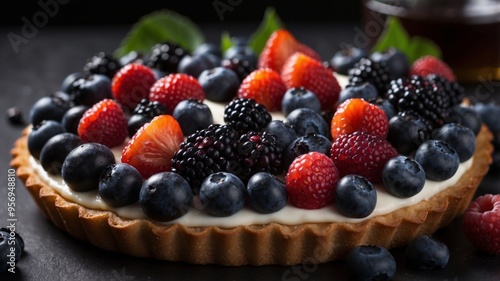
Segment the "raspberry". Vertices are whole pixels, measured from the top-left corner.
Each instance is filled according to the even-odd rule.
[[[149,93],[149,90],[156,80],[155,75],[151,68],[141,64],[132,63],[121,68],[115,75],[112,80],[112,93],[114,98],[123,105],[130,110],[133,110],[138,103],[143,99],[148,97]]]
[[[382,138],[363,131],[357,131],[351,134],[340,135],[333,143],[330,152],[332,159],[339,171],[341,176],[349,174],[355,174],[363,176],[372,183],[378,183],[382,182],[382,174],[383,168],[387,161],[398,155],[397,150],[386,140]]]
[[[464,215],[463,228],[467,237],[472,244],[480,250],[490,254],[496,255],[500,255],[500,194],[495,195],[491,194],[487,194],[479,197],[470,204]]]
[[[446,78],[447,79],[452,82],[456,81],[456,77],[450,67],[443,61],[436,57],[428,55],[430,56],[425,56],[418,59],[414,62],[410,68],[410,75],[417,75],[425,77],[429,74],[436,74]]]
[[[289,196],[290,203],[298,208],[307,209],[318,209],[323,207],[333,200],[335,188],[340,178],[338,170],[332,160],[325,154],[318,152],[311,152],[298,156],[291,164],[285,178],[286,190]]]

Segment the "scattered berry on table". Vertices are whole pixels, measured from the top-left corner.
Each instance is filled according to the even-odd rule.
[[[203,101],[205,97],[205,94],[201,85],[195,77],[182,73],[174,73],[176,74],[171,74],[157,80],[150,89],[149,100],[152,101],[157,101],[164,105],[169,112],[173,112],[174,109],[180,101],[192,98]]]
[[[400,154],[409,155],[413,152],[424,142],[430,138],[430,132],[427,124],[420,115],[411,110],[400,112],[389,120],[389,130],[387,135],[387,139],[396,149]]]
[[[186,141],[182,142],[179,149],[175,153],[172,158],[172,171],[176,172],[183,176],[189,183],[194,193],[198,193],[202,181],[212,173],[223,171],[228,171],[229,165],[236,165],[238,162],[236,156],[236,149],[239,137],[235,129],[230,125],[213,124],[208,127],[193,134],[187,137]]]
[[[111,86],[113,98],[123,106],[132,111],[140,101],[148,97],[151,86],[155,83],[156,79],[154,72],[147,66],[137,63],[133,63],[125,66],[120,69],[113,78]]]
[[[115,163],[115,158],[110,148],[102,144],[90,142],[91,143],[85,143],[75,148],[68,154],[63,163],[61,172],[63,180],[72,190],[80,192],[93,190],[97,190],[99,185],[99,177],[102,171],[108,166]]]
[[[354,85],[348,85],[340,91],[338,103],[340,104],[349,99],[354,98],[360,98],[366,101],[371,102],[377,99],[379,96],[377,89],[369,82],[365,82],[360,84]]]
[[[287,195],[284,183],[271,174],[264,172],[258,172],[249,179],[247,186],[247,191],[249,200],[252,207],[257,211],[264,214],[277,212],[287,205]]]
[[[171,161],[174,154],[179,148],[184,139],[183,133],[179,124],[171,115],[160,115],[155,117],[148,123],[141,127],[128,142],[122,152],[121,162],[129,164],[135,167],[141,174],[143,178],[147,178],[156,173],[170,171],[171,167]]]
[[[83,143],[81,139],[75,134],[66,132],[58,134],[50,138],[45,144],[42,149],[40,153],[40,163],[44,169],[46,171],[51,174],[60,175],[61,173],[62,166],[67,155],[75,148]]]
[[[238,89],[237,96],[239,98],[253,99],[258,103],[262,104],[269,111],[281,111],[281,102],[287,89],[281,78],[279,73],[269,68],[261,68],[253,71],[242,81]]]
[[[95,104],[89,109],[84,114],[80,120],[78,127],[78,135],[82,140],[84,142],[97,142],[105,145],[111,148],[119,145],[123,143],[128,134],[127,127],[127,121],[124,112],[118,103],[111,99],[105,99]]]
[[[66,111],[70,108],[70,104],[68,101],[57,95],[51,95],[42,97],[35,102],[32,106],[29,113],[29,120],[31,124],[36,125],[45,120],[52,120],[60,122],[62,118]]]
[[[167,74],[176,73],[178,68],[179,63],[184,56],[188,54],[188,52],[178,45],[174,43],[170,42],[163,42],[157,44],[152,47],[149,55],[146,60],[146,64],[150,67],[157,69]]]
[[[72,83],[68,92],[72,102],[76,105],[84,105],[91,106],[100,101],[104,99],[112,99],[111,83],[111,79],[105,75],[99,74],[92,74],[76,80]]]
[[[256,65],[251,65],[249,61],[241,58],[239,57],[233,57],[235,58],[227,59],[223,59],[221,62],[221,66],[229,69],[233,71],[237,74],[240,83],[252,72],[256,69]]]
[[[321,106],[320,101],[316,95],[312,92],[303,87],[297,88],[289,88],[285,93],[282,99],[281,106],[281,112],[286,118],[289,114],[289,113],[298,108],[309,108],[317,112],[321,112]]]
[[[272,118],[265,106],[259,103],[255,100],[250,98],[236,98],[230,102],[225,106],[224,113],[224,122],[231,125],[239,134],[242,134],[249,131],[259,131],[266,126],[271,122]]]
[[[286,174],[285,181],[286,190],[289,197],[290,204],[303,209],[318,209],[323,207],[332,202],[337,184],[339,180],[339,173],[333,161],[325,154],[318,152],[311,152],[298,156],[291,164]]]
[[[464,232],[469,241],[478,249],[483,252],[494,255],[500,255],[500,194],[485,194],[475,199],[468,207],[463,216],[463,226]]]
[[[214,68],[205,70],[199,75],[198,80],[204,91],[206,99],[211,101],[218,102],[227,102],[231,100],[236,96],[241,82],[238,76],[234,71],[229,68],[220,66]]]
[[[343,75],[347,75],[350,68],[355,67],[353,66],[363,58],[368,57],[368,53],[365,49],[356,47],[351,45],[348,45],[340,50],[334,53],[334,54],[330,60],[329,63],[335,72]]]
[[[239,211],[244,207],[246,198],[246,188],[243,182],[238,177],[231,173],[225,172],[218,172],[209,175],[202,183],[200,188],[199,195],[200,201],[205,211],[214,216],[223,217],[231,216]]]
[[[453,176],[457,170],[460,163],[459,157],[456,151],[447,143],[441,140],[430,139],[421,144],[415,153],[415,160],[421,164],[426,174],[426,178],[430,180],[439,181],[447,180]]]
[[[474,106],[466,105],[455,105],[451,110],[448,116],[445,121],[447,123],[457,123],[467,127],[473,131],[476,136],[479,132],[483,123],[481,116],[474,108]]]
[[[5,272],[11,268],[12,268],[9,263],[12,261],[16,263],[16,265],[24,253],[24,242],[21,236],[16,232],[11,232],[11,230],[3,226],[0,230],[0,273]],[[11,249],[14,248],[14,256],[15,256],[13,260],[11,260],[12,253]],[[11,233],[14,233],[12,237]]]
[[[177,72],[186,74],[192,76],[196,78],[205,70],[211,69],[215,67],[220,64],[220,62],[216,62],[213,55],[206,53],[205,54],[191,55],[185,55],[179,63],[178,67]]]
[[[305,154],[311,152],[319,152],[329,156],[332,143],[329,139],[322,135],[318,134],[311,133],[304,136],[299,137],[293,140],[283,151],[283,166],[286,170],[288,168],[294,159],[300,155]]]
[[[120,207],[129,205],[139,200],[139,194],[144,180],[138,170],[129,164],[121,163],[117,163],[107,166],[101,173],[99,179],[98,192],[103,201],[113,207]]]
[[[457,153],[459,157],[460,162],[464,162],[471,158],[474,153],[476,146],[476,142],[475,135],[473,131],[467,127],[456,123],[448,123],[439,128],[435,129],[432,133],[432,138],[442,140],[449,144]]]
[[[191,98],[181,101],[174,109],[172,116],[176,119],[181,127],[184,136],[188,136],[194,133],[198,130],[204,129],[213,123],[213,118],[212,113],[209,107],[205,104],[198,100]]]
[[[405,254],[406,261],[406,265],[412,268],[419,269],[427,270],[438,269],[444,268],[448,263],[450,255],[448,247],[442,242],[438,240],[434,237],[430,235],[419,235],[412,240],[407,246]]]
[[[40,123],[32,126],[31,130],[28,135],[27,145],[30,153],[35,159],[39,159],[41,151],[43,147],[50,138],[61,133],[64,133],[65,131],[64,127],[59,122],[52,120],[45,120]]]
[[[382,171],[384,166],[388,160],[398,155],[396,149],[386,140],[382,138],[363,131],[357,131],[350,134],[341,135],[333,141],[330,153],[330,156],[338,169],[341,176],[352,174],[356,174],[364,177],[372,183],[378,183],[382,182]]]
[[[170,221],[181,217],[187,213],[193,201],[193,194],[189,185],[186,180],[176,173],[170,172],[161,172],[153,175],[144,181],[139,194],[139,204],[146,215],[151,218],[158,221]]]
[[[417,75],[425,77],[429,74],[434,74],[439,75],[453,82],[457,80],[452,70],[449,65],[442,60],[436,57],[431,55],[420,57],[420,58],[413,62],[414,63],[410,66],[409,75]]]
[[[349,134],[358,131],[364,131],[382,138],[386,138],[389,128],[389,121],[384,111],[377,106],[361,98],[353,98],[345,101],[339,105],[332,119],[330,131],[333,139],[335,139],[344,134]]]
[[[398,49],[393,47],[390,47],[384,51],[371,53],[369,57],[373,61],[378,63],[382,62],[382,61],[386,63],[390,70],[396,78],[401,77],[408,76],[410,67],[410,63],[406,55]]]
[[[115,74],[122,66],[119,60],[111,54],[104,52],[99,52],[91,57],[84,66],[83,71],[88,73],[95,74],[101,74],[106,76],[111,80]]]
[[[368,58],[362,58],[354,67],[350,69],[348,73],[348,77],[349,85],[354,85],[361,84],[367,82],[373,84],[376,88],[378,92],[379,96],[383,96],[389,88],[389,82],[393,80],[395,77],[386,62],[375,62]]]
[[[304,136],[312,133],[317,134],[323,135],[328,137],[330,135],[328,125],[321,114],[309,108],[297,108],[291,112],[286,118],[285,122],[292,126],[296,132],[297,136]]]
[[[282,151],[286,151],[285,150],[291,142],[297,138],[296,132],[290,124],[286,123],[281,120],[271,120],[269,124],[260,131],[265,131],[275,135],[277,143],[276,143],[278,147],[280,147]]]
[[[348,217],[357,218],[363,218],[369,216],[375,208],[377,201],[377,193],[373,187],[372,183],[367,180],[363,177],[358,175],[350,174],[342,177],[339,181],[335,190],[334,198],[337,209],[343,214]]]
[[[11,107],[6,110],[6,115],[8,120],[11,125],[20,126],[25,126],[26,124],[24,119],[23,114],[20,108],[16,106],[12,107]]]
[[[346,261],[347,269],[349,274],[350,280],[356,281],[377,280],[390,280],[394,275],[396,271],[396,261],[390,252],[386,249],[382,247],[374,245],[361,245],[355,247],[349,251]]]
[[[338,100],[341,88],[331,69],[324,66],[321,61],[315,59],[303,53],[297,52],[292,55],[288,58],[283,66],[281,73],[281,78],[288,89],[289,88],[298,88],[303,87],[313,92],[317,96],[321,103],[322,110],[329,110],[334,108]]]
[[[382,174],[382,179],[385,189],[391,194],[400,198],[406,198],[411,197],[419,193],[424,186],[426,178],[425,172],[422,166],[410,157],[400,155],[402,156],[397,156],[389,160],[384,167]]]
[[[66,111],[62,118],[61,123],[67,132],[73,133],[74,134],[78,134],[78,127],[80,120],[83,116],[85,112],[89,109],[89,106],[83,105],[78,105],[70,108]]]

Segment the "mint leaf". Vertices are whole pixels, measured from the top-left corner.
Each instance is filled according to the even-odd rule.
[[[221,36],[221,42],[220,46],[222,54],[224,54],[226,51],[228,49],[234,45],[234,41],[233,43],[232,40],[228,32],[223,32]]]
[[[411,39],[397,17],[388,17],[386,23],[384,30],[371,52],[381,52],[386,50],[391,47],[397,48],[406,55],[410,63],[411,64],[419,58],[426,55],[431,55],[441,59],[441,51],[438,45],[429,39],[417,36],[413,36]]]
[[[178,44],[191,53],[197,46],[204,42],[204,37],[197,25],[188,18],[170,10],[159,10],[151,13],[142,17],[137,23],[133,25],[131,29],[114,53],[115,57],[120,57],[132,51],[142,52],[144,53],[149,52],[154,45],[161,42],[168,41]]]
[[[260,54],[265,46],[266,43],[270,35],[275,31],[284,27],[284,25],[273,7],[268,7],[265,12],[263,20],[258,28],[251,36],[249,42],[249,46],[253,49],[256,54]]]

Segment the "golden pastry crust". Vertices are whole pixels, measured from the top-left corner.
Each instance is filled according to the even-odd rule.
[[[470,203],[482,179],[487,172],[492,159],[491,134],[484,125],[477,137],[476,147],[471,168],[464,173],[457,183],[429,199],[408,207],[402,208],[385,215],[376,216],[359,223],[311,223],[292,226],[273,223],[262,225],[254,225],[240,226],[228,229],[215,226],[207,227],[186,227],[180,224],[164,225],[145,219],[127,219],[119,217],[113,212],[89,209],[65,199],[41,180],[30,165],[30,156],[27,146],[28,128],[23,131],[23,136],[17,140],[11,152],[12,156],[11,166],[17,169],[17,174],[24,184],[40,209],[57,227],[80,240],[87,241],[100,248],[133,256],[144,257],[173,261],[182,261],[194,264],[217,264],[230,266],[275,264],[282,265],[292,265],[307,262],[323,263],[329,261],[343,259],[352,247],[364,244],[373,244],[389,248],[405,245],[419,234],[430,234],[449,223],[464,212]]]

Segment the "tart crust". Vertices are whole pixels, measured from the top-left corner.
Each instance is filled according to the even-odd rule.
[[[411,206],[399,209],[387,214],[374,217],[359,223],[307,223],[299,225],[285,225],[276,223],[240,226],[228,229],[215,226],[205,227],[187,227],[179,224],[165,225],[146,219],[124,219],[109,211],[93,210],[67,200],[41,180],[30,165],[30,154],[27,147],[28,127],[24,130],[22,136],[16,141],[11,153],[13,158],[10,164],[17,170],[17,174],[44,215],[58,228],[68,233],[78,240],[86,241],[105,250],[120,252],[128,255],[172,261],[181,261],[193,264],[216,264],[229,266],[274,264],[281,265],[292,265],[307,262],[323,263],[334,260],[344,259],[350,249],[357,245],[372,244],[388,248],[392,248],[404,245],[420,234],[430,234],[449,223],[464,212],[470,203],[482,179],[487,172],[492,161],[491,154],[493,150],[491,143],[492,136],[484,124],[476,139],[476,147],[471,168],[465,172],[456,184],[428,199]]]

